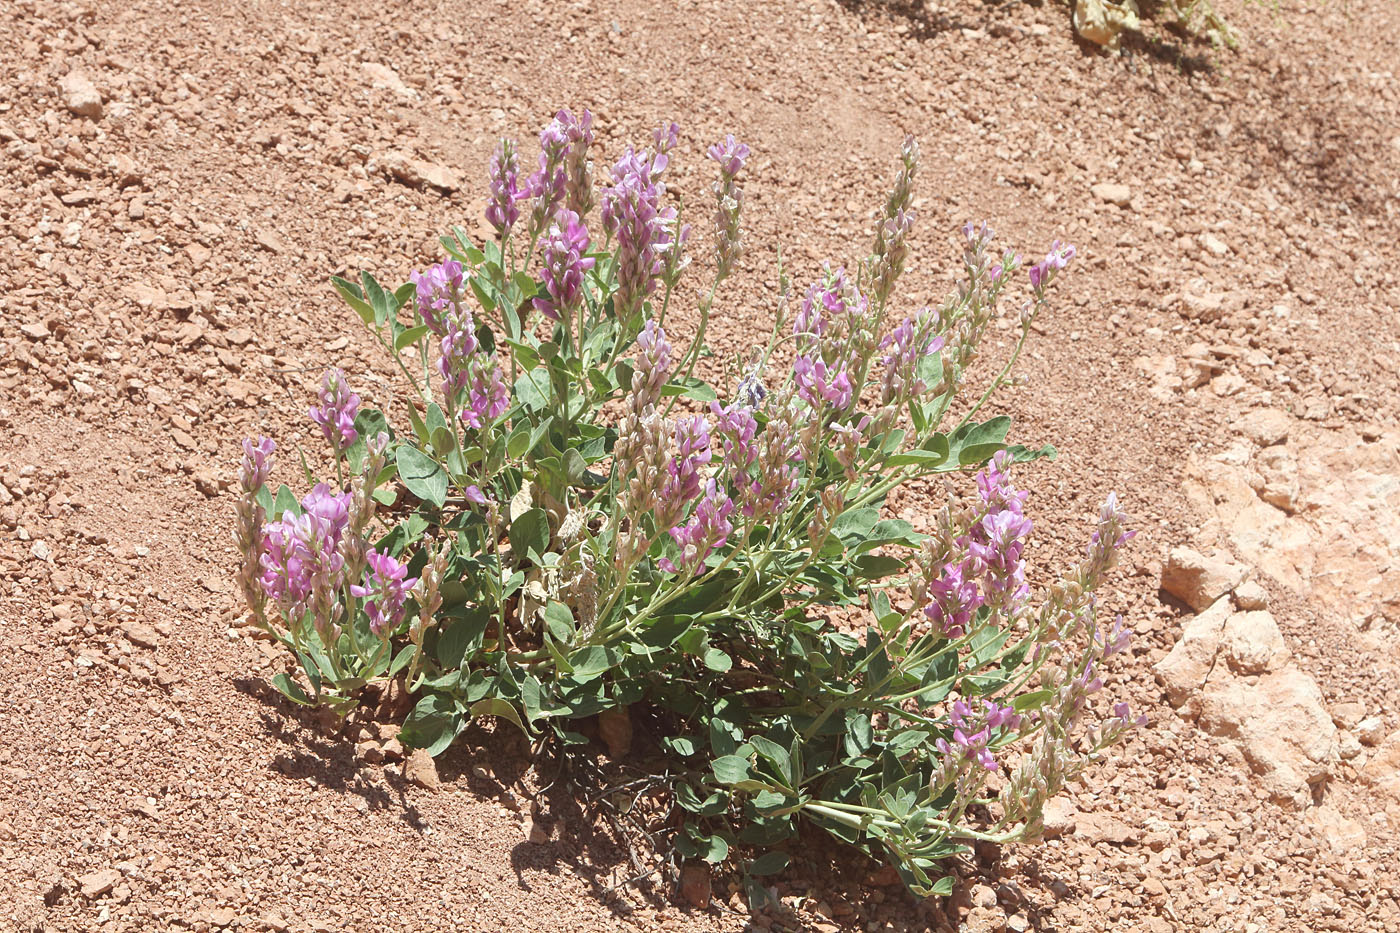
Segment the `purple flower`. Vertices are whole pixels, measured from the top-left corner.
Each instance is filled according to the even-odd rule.
[[[470,371],[479,347],[474,331],[474,322],[470,314],[463,309],[463,313],[446,313],[441,321],[442,333],[438,370],[443,382],[443,391],[450,407],[455,407],[456,396],[467,387],[470,376]]]
[[[410,280],[416,285],[416,297],[419,315],[432,332],[439,335],[444,333],[443,319],[450,314],[465,311],[459,306],[464,282],[464,271],[459,261],[448,259],[427,269],[422,273],[415,271],[410,274]]]
[[[559,321],[562,316],[571,316],[584,299],[584,273],[595,266],[595,258],[586,256],[590,243],[588,231],[577,214],[564,208],[556,216],[545,242],[543,256],[544,273],[543,278],[548,297],[535,298],[533,303],[536,309],[552,320]]]
[[[843,410],[849,405],[853,396],[853,389],[850,378],[844,367],[831,367],[821,358],[814,359],[805,355],[797,357],[794,363],[794,379],[799,396],[814,408],[821,409],[824,403],[838,411]]]
[[[460,413],[461,420],[469,426],[478,430],[500,417],[509,406],[510,392],[494,359],[487,361],[478,356],[472,372],[472,379],[466,402]]]
[[[743,250],[742,232],[740,224],[743,192],[737,183],[737,177],[750,151],[748,146],[737,142],[732,134],[709,148],[707,156],[719,164],[721,176],[714,186],[717,206],[715,217],[717,274],[719,278],[727,277]]]
[[[1052,242],[1049,252],[1042,261],[1033,265],[1028,272],[1032,288],[1038,292],[1051,281],[1057,272],[1064,269],[1076,253],[1076,248],[1071,244],[1063,244],[1057,239]]]
[[[880,359],[884,372],[883,377],[882,404],[901,404],[905,400],[919,396],[928,388],[918,376],[919,367],[923,358],[931,355],[944,347],[944,337],[930,336],[927,331],[927,316],[922,315],[907,317],[879,342],[879,349],[884,352]]]
[[[578,117],[566,109],[558,112],[555,119],[562,126],[568,141],[568,148],[565,157],[566,188],[565,206],[580,218],[585,217],[593,205],[592,163],[587,160],[588,150],[594,139],[591,113],[585,108]]]
[[[1003,706],[989,700],[984,700],[987,726],[992,729],[1002,728],[1013,730],[1019,727],[1022,717],[1010,706]]]
[[[764,385],[759,371],[755,368],[746,373],[739,381],[736,387],[736,395],[737,403],[751,410],[759,409],[769,393]]]
[[[482,491],[478,485],[469,485],[464,490],[464,496],[467,500],[479,505],[485,506],[491,501]]]
[[[655,149],[659,157],[665,158],[667,153],[678,144],[680,129],[678,124],[673,121],[661,126],[653,132],[653,140]]]
[[[240,465],[240,486],[247,493],[254,493],[266,483],[272,468],[272,456],[277,446],[271,438],[260,436],[256,443],[250,439],[244,439],[242,445],[244,452]]]
[[[529,226],[529,234],[532,241],[543,232],[566,197],[568,185],[568,173],[564,163],[570,148],[570,128],[558,116],[540,133],[540,145],[539,168],[529,178],[527,190],[532,202]],[[559,116],[573,117],[566,111],[561,111]]]
[[[707,156],[719,164],[722,176],[729,179],[735,178],[742,169],[745,161],[750,154],[750,146],[737,142],[733,135],[729,133],[723,141],[713,144],[707,151]]]
[[[710,406],[711,413],[716,417],[716,430],[720,437],[725,452],[724,473],[736,487],[748,480],[750,469],[758,458],[759,450],[756,440],[758,424],[750,408],[734,402],[722,408],[717,401],[711,401]]]
[[[349,390],[342,371],[338,369],[330,369],[325,375],[322,388],[319,394],[320,407],[313,406],[309,410],[310,418],[321,427],[322,434],[338,455],[342,454],[358,439],[358,433],[354,426],[354,421],[360,402],[360,397]]]
[[[329,610],[335,593],[343,584],[344,561],[341,552],[342,538],[350,520],[351,493],[334,493],[330,487],[323,483],[317,485],[302,501],[302,515],[287,510],[280,521],[268,523],[264,528],[260,561],[261,575],[260,581],[265,593],[280,606],[289,618],[302,615],[316,603],[318,629],[332,621]]]
[[[663,489],[663,497],[674,500],[689,501],[700,493],[700,472],[710,461],[712,456],[708,421],[704,416],[698,415],[680,418],[677,422],[674,431],[676,450],[667,467],[668,479]]]
[[[392,631],[402,620],[406,598],[418,579],[406,579],[407,566],[387,554],[382,554],[372,548],[364,556],[369,569],[362,584],[350,585],[350,594],[366,600],[364,606],[371,630],[377,637],[387,630]]]
[[[619,317],[629,318],[655,288],[659,279],[678,272],[681,264],[679,252],[689,228],[678,228],[676,208],[662,206],[665,188],[659,179],[667,164],[667,157],[660,152],[653,156],[628,149],[612,170],[613,185],[603,191],[602,216],[605,227],[618,241],[616,256],[617,291],[614,297],[614,306]]]
[[[945,564],[939,577],[928,584],[929,602],[922,611],[946,638],[954,639],[963,637],[976,611],[984,603],[975,581],[966,577],[966,568],[961,564],[952,562]]]
[[[970,760],[975,760],[988,771],[994,771],[997,767],[995,760],[987,746],[990,739],[990,728],[985,725],[979,730],[973,732],[973,725],[968,721],[971,717],[971,707],[965,702],[960,700],[953,703],[949,718],[950,724],[953,728],[953,741],[951,745],[943,738],[935,740],[935,747],[945,755],[960,754]]]
[[[707,482],[704,495],[697,505],[689,521],[684,525],[670,529],[669,533],[681,551],[678,564],[665,557],[657,562],[661,569],[672,573],[681,572],[688,575],[696,573],[714,549],[724,545],[733,529],[729,517],[735,508],[731,499],[720,491],[715,480],[711,478]]]
[[[637,350],[631,388],[631,403],[633,412],[638,415],[657,402],[672,366],[673,349],[663,329],[650,318],[636,337]]]
[[[1106,658],[1126,651],[1131,642],[1131,633],[1125,628],[1121,614],[1115,617],[1114,625],[1104,642],[1104,649],[1103,656]]]
[[[502,238],[508,237],[519,216],[518,203],[524,195],[518,179],[518,166],[514,141],[502,139],[498,145],[490,161],[489,176],[490,199],[485,212],[486,218]]]

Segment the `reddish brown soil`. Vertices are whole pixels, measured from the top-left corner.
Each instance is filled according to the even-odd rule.
[[[57,3],[15,0],[0,6],[0,425],[8,434],[0,469],[0,928],[30,931],[209,929],[351,931],[741,929],[745,913],[671,907],[659,887],[605,900],[602,892],[631,871],[626,856],[574,812],[558,807],[548,842],[531,843],[513,791],[520,749],[480,732],[441,760],[442,787],[422,790],[274,701],[264,683],[282,661],[236,626],[229,487],[239,439],[258,432],[306,438],[305,404],[321,368],[343,364],[369,401],[387,402],[391,379],[326,285],[327,274],[367,268],[394,282],[435,256],[435,237],[451,222],[480,233],[484,164],[498,134],[529,140],[557,106],[590,106],[603,130],[601,161],[671,116],[685,129],[676,187],[706,198],[703,145],[730,130],[753,145],[748,200],[753,250],[717,308],[712,341],[721,357],[744,347],[771,321],[777,245],[798,283],[866,248],[868,223],[906,132],[924,146],[914,265],[901,292],[908,308],[944,294],[954,264],[954,227],[985,216],[1011,244],[1033,252],[1059,234],[1082,246],[1024,366],[1030,386],[1002,398],[1024,440],[1057,442],[1061,459],[1028,469],[1042,558],[1073,554],[1099,498],[1116,488],[1143,529],[1111,600],[1141,634],[1110,682],[1153,722],[1073,795],[1082,814],[1077,834],[962,866],[969,881],[947,905],[915,907],[891,880],[812,844],[776,884],[791,912],[756,918],[761,927],[886,930],[956,927],[974,901],[1018,930],[1393,930],[1400,928],[1398,826],[1339,763],[1322,796],[1366,828],[1365,845],[1334,852],[1303,815],[1269,804],[1239,757],[1171,712],[1149,669],[1178,635],[1182,607],[1159,601],[1156,580],[1165,551],[1195,531],[1178,484],[1187,452],[1222,447],[1239,412],[1265,404],[1328,424],[1393,425],[1399,405],[1400,102],[1395,73],[1400,7],[1386,0],[1221,7],[1245,38],[1238,54],[1139,42],[1114,59],[1075,42],[1060,4],[987,7],[965,0],[911,15],[820,0],[525,3],[209,2]],[[1357,700],[1397,727],[1397,658],[1362,655],[1349,622],[1272,587],[1273,606],[1291,648],[1331,702]],[[1241,385],[1154,396],[1136,357],[1182,357],[1194,343],[1267,353],[1273,366],[1238,366]],[[380,167],[391,151],[447,166],[465,180],[450,196],[392,181]],[[68,113],[59,82],[73,68],[87,73],[106,101],[97,121]],[[1179,313],[1188,286],[1222,297],[1221,317],[1207,324]],[[1104,181],[1131,187],[1126,207],[1106,203],[1089,190]],[[896,506],[922,514],[938,503],[910,497]]]

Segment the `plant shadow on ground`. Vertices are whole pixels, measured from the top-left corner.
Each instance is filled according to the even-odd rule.
[[[624,781],[629,768],[605,760],[598,748],[584,747],[565,757],[553,754],[533,755],[530,743],[508,724],[473,722],[436,761],[440,778],[445,782],[462,783],[477,797],[495,799],[508,809],[521,811],[524,838],[512,847],[510,861],[521,890],[533,891],[527,870],[556,875],[565,869],[588,884],[596,898],[618,916],[631,913],[638,899],[657,909],[670,906],[673,887],[661,871],[625,884],[621,883],[642,874],[632,842],[591,803],[590,794],[596,789],[575,778],[582,762],[589,762],[601,779]]]
[[[680,901],[675,859],[654,868],[646,850],[667,827],[654,828],[644,847],[643,834],[608,814],[598,802],[616,788],[659,787],[649,767],[665,767],[651,729],[638,729],[638,750],[623,762],[610,761],[596,736],[588,746],[574,747],[567,756],[533,755],[530,743],[510,726],[474,721],[435,762],[440,780],[464,789],[480,800],[492,800],[523,817],[524,838],[512,847],[510,860],[520,890],[534,891],[526,872],[570,873],[588,884],[597,900],[617,916],[628,916],[642,904],[658,910],[675,908]],[[785,871],[762,879],[782,892],[809,892],[812,902],[868,906],[871,889],[882,889],[884,913],[917,918],[931,929],[956,929],[977,885],[992,887],[1004,907],[1021,911],[1032,930],[1054,930],[1021,889],[1029,885],[1058,900],[1073,896],[1073,890],[1057,878],[1039,875],[1033,862],[1021,871],[1018,884],[1002,880],[999,850],[989,845],[950,861],[945,869],[957,877],[958,885],[950,898],[918,900],[907,891],[888,867],[811,827],[805,827],[786,848],[793,860]],[[407,781],[387,773],[384,780],[393,792],[364,780],[353,742],[327,711],[294,705],[262,678],[242,677],[233,680],[235,689],[265,705],[259,717],[266,734],[291,750],[269,762],[279,773],[293,780],[313,779],[319,786],[363,798],[373,809],[397,808],[408,826],[421,830],[425,822],[407,797]],[[742,890],[743,879],[736,871],[715,871],[708,913],[750,915],[727,904],[731,882]],[[761,911],[778,923],[801,923],[799,916],[780,899]],[[871,916],[863,911],[850,920],[865,923]],[[528,838],[535,826],[543,838]]]
[[[361,776],[361,764],[356,760],[354,744],[338,731],[322,710],[299,706],[290,702],[268,683],[260,678],[238,677],[233,682],[236,690],[263,703],[265,710],[258,713],[265,734],[290,749],[289,753],[277,755],[270,763],[279,773],[296,780],[311,778],[320,786],[361,797],[371,808],[382,809],[397,806],[410,826],[420,827],[421,820],[417,810],[408,802],[401,786],[397,788],[397,801],[386,789],[367,783]]]

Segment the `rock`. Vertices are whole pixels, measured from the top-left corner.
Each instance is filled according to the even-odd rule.
[[[1271,614],[1266,611],[1247,611],[1234,614],[1227,619],[1222,632],[1222,644],[1226,660],[1232,670],[1238,673],[1257,674],[1282,668],[1291,656],[1276,622]]]
[[[1400,729],[1389,735],[1371,755],[1362,768],[1359,775],[1362,783],[1373,788],[1379,793],[1400,804]]]
[[[412,751],[405,760],[403,772],[406,780],[425,789],[435,789],[439,787],[441,782],[432,757],[427,750],[419,748]]]
[[[681,871],[680,882],[681,901],[692,908],[701,909],[708,907],[712,895],[711,876],[709,866],[702,862],[686,862]]]
[[[1232,594],[1234,603],[1238,610],[1246,611],[1265,610],[1268,605],[1268,594],[1262,585],[1255,581],[1249,580],[1236,588]]]
[[[101,96],[91,81],[82,72],[72,71],[61,80],[61,87],[65,105],[70,112],[95,121],[101,119],[103,112],[103,105]]]
[[[1224,300],[1222,296],[1213,293],[1194,291],[1189,288],[1182,293],[1180,301],[1182,312],[1189,318],[1206,322],[1217,320],[1223,313],[1224,307]]]
[[[398,74],[390,68],[380,63],[366,62],[361,65],[363,70],[370,79],[372,87],[387,90],[409,99],[416,98],[417,94],[404,84]]]
[[[1293,424],[1293,419],[1288,413],[1275,409],[1256,409],[1249,412],[1234,422],[1233,429],[1262,447],[1266,447],[1283,443],[1288,437]]]
[[[378,764],[383,762],[385,758],[384,750],[377,741],[367,740],[355,745],[355,754],[357,759],[367,764]]]
[[[1162,680],[1172,706],[1180,706],[1203,687],[1214,665],[1224,627],[1231,614],[1229,599],[1222,598],[1206,610],[1186,622],[1180,639],[1167,656],[1156,664],[1154,669]]]
[[[1262,500],[1291,514],[1297,511],[1299,492],[1296,463],[1291,452],[1285,446],[1270,446],[1260,451],[1255,459],[1255,465],[1261,484],[1256,490]]]
[[[1130,188],[1126,185],[1114,183],[1097,183],[1090,188],[1091,192],[1098,200],[1116,205],[1120,207],[1128,207],[1131,200],[1132,193]]]
[[[150,649],[156,648],[159,642],[158,635],[150,626],[135,620],[130,620],[121,625],[121,632],[129,641],[138,646]]]
[[[1366,708],[1364,704],[1359,702],[1343,702],[1332,705],[1331,713],[1334,724],[1341,729],[1353,729],[1366,717]]]
[[[1195,611],[1201,612],[1245,581],[1249,573],[1249,567],[1231,562],[1223,555],[1218,553],[1209,558],[1188,547],[1178,546],[1171,551],[1161,577],[1161,588],[1184,602]]]
[[[1300,809],[1311,800],[1311,786],[1325,779],[1337,754],[1336,729],[1323,707],[1321,692],[1313,678],[1295,667],[1289,666],[1262,676],[1253,684],[1229,675],[1212,675],[1201,696],[1200,724],[1208,733],[1234,741],[1275,801]]]
[[[208,920],[211,926],[221,929],[232,925],[237,917],[236,913],[233,909],[225,907],[209,911]]]
[[[1392,571],[1400,561],[1400,431],[1384,430],[1369,434],[1350,428],[1328,430],[1295,420],[1289,427],[1288,446],[1297,487],[1294,512],[1288,513],[1260,498],[1263,482],[1254,453],[1240,459],[1230,451],[1213,456],[1191,455],[1185,467],[1182,486],[1188,501],[1204,519],[1196,540],[1220,542],[1259,571],[1309,599],[1321,609],[1363,628],[1362,621],[1378,612],[1394,617],[1392,607],[1400,605],[1400,575]],[[1288,460],[1271,462],[1281,472],[1275,479],[1287,477]]]
[[[42,340],[50,336],[50,330],[46,322],[31,322],[20,326],[20,330],[23,335],[33,340]]]
[[[455,172],[445,166],[411,158],[399,152],[388,152],[380,160],[380,165],[389,176],[411,187],[431,186],[447,193],[457,190],[460,186],[460,181]]]
[[[1095,843],[1105,842],[1115,845],[1138,845],[1142,838],[1141,830],[1110,814],[1096,811],[1080,814],[1077,819],[1077,835],[1086,838]]]
[[[255,241],[259,247],[275,254],[288,253],[289,248],[285,241],[274,231],[267,229],[258,229],[254,234]]]
[[[1045,838],[1055,838],[1074,833],[1077,828],[1077,813],[1073,804],[1063,796],[1050,798],[1044,805],[1042,813]]]
[[[1309,811],[1308,821],[1316,834],[1321,836],[1334,851],[1341,852],[1354,848],[1364,847],[1368,837],[1361,822],[1343,816],[1332,803],[1325,803]]]
[[[1381,744],[1385,736],[1384,721],[1380,716],[1370,716],[1357,723],[1353,730],[1361,743],[1366,746],[1373,747]]]
[[[606,710],[598,714],[599,734],[607,746],[609,757],[615,761],[625,758],[630,750],[633,736],[633,726],[627,708]]]
[[[1230,248],[1221,240],[1212,233],[1207,232],[1200,234],[1199,241],[1201,246],[1204,250],[1217,257],[1223,257],[1229,254]]]
[[[405,754],[405,749],[401,742],[396,738],[390,738],[382,742],[381,746],[384,758],[389,761],[397,761],[402,760]]]
[[[83,876],[78,879],[81,896],[91,899],[109,893],[122,878],[120,871],[112,868],[108,868],[95,871]]]
[[[1362,753],[1363,747],[1355,735],[1344,729],[1340,729],[1338,735],[1338,752],[1340,759],[1348,761],[1353,760]]]

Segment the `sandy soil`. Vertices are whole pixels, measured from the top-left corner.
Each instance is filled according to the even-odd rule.
[[[709,190],[702,148],[727,131],[753,145],[748,203],[753,249],[710,325],[716,350],[735,353],[771,320],[777,245],[798,282],[865,249],[869,219],[907,132],[923,144],[914,263],[901,290],[906,306],[938,299],[951,281],[956,226],[985,216],[1008,242],[1032,252],[1060,235],[1082,247],[1024,367],[1029,386],[1001,399],[1025,442],[1055,441],[1061,459],[1027,470],[1042,559],[1070,553],[1103,493],[1117,489],[1143,529],[1111,599],[1140,635],[1110,682],[1153,722],[1073,795],[1075,833],[964,863],[965,884],[947,904],[915,906],[889,876],[812,844],[776,884],[789,910],[753,919],[759,928],[898,930],[983,925],[1021,930],[1395,930],[1400,927],[1400,807],[1357,782],[1357,760],[1339,762],[1304,812],[1270,803],[1237,749],[1173,712],[1150,668],[1174,645],[1188,611],[1157,591],[1164,555],[1201,531],[1181,488],[1187,457],[1226,447],[1243,412],[1272,407],[1327,430],[1393,427],[1400,404],[1400,250],[1399,7],[1386,0],[1220,6],[1246,38],[1238,54],[1148,41],[1113,59],[1073,40],[1063,6],[958,1],[914,12],[822,0],[521,3],[9,2],[0,14],[0,428],[0,686],[0,927],[24,931],[267,930],[741,930],[750,919],[719,877],[712,910],[679,910],[661,887],[604,897],[629,868],[625,854],[573,810],[547,813],[545,842],[530,841],[530,803],[518,797],[519,748],[479,731],[440,761],[441,787],[422,789],[276,702],[264,684],[282,660],[236,625],[229,491],[238,440],[252,433],[305,437],[304,407],[323,366],[344,365],[369,401],[386,402],[392,382],[326,284],[327,274],[365,268],[392,282],[435,257],[435,237],[451,222],[481,234],[485,159],[499,134],[528,142],[557,106],[591,107],[605,159],[671,116],[684,128],[676,187],[697,198]],[[1400,654],[1360,640],[1354,618],[1264,579],[1287,644],[1331,707],[1352,702],[1400,727]],[[454,190],[409,185],[386,169],[407,158],[435,166]],[[102,105],[81,117],[82,89],[63,82],[75,70],[92,82]],[[913,495],[894,507],[919,516],[936,504]],[[1206,381],[1190,380],[1194,358],[1207,360]]]

